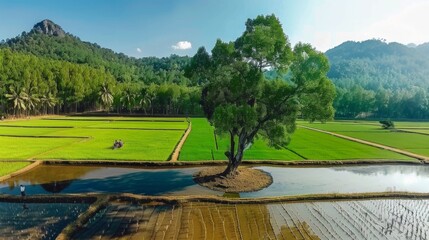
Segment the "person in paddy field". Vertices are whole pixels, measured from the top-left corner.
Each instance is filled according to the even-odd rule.
[[[24,197],[26,196],[25,190],[25,186],[24,185],[20,185],[20,188],[21,196]]]

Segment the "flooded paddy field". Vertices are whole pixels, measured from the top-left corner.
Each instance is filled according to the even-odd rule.
[[[92,192],[105,193],[130,193],[161,196],[166,195],[213,195],[222,196],[225,192],[213,191],[196,184],[193,180],[193,175],[203,167],[159,168],[109,167],[91,166],[41,165],[27,172],[0,183],[0,193],[15,195],[19,195],[19,184],[26,185],[28,194],[84,193]],[[423,165],[369,165],[365,166],[306,167],[286,167],[258,166],[254,167],[273,175],[273,184],[259,191],[236,194],[235,196],[249,198],[309,194],[381,192],[403,191],[425,193],[429,192],[429,166]]]
[[[73,236],[77,239],[118,239],[122,238],[131,239],[341,239],[427,239],[429,235],[429,200],[364,200],[362,201],[318,202],[262,204],[226,204],[204,203],[186,203],[182,205],[168,205],[154,206],[123,202],[113,202],[90,219],[86,225]]]
[[[0,183],[0,194],[4,194],[4,200],[0,204],[0,239],[55,239],[70,224],[80,221],[84,224],[70,233],[71,239],[390,239],[429,239],[429,199],[394,199],[327,201],[314,200],[303,202],[264,203],[252,198],[328,193],[355,193],[359,194],[375,192],[409,191],[416,193],[429,193],[429,165],[391,165],[295,167],[253,166],[272,174],[274,181],[272,185],[259,191],[242,193],[227,193],[209,190],[195,183],[192,176],[203,167],[156,168],[50,165],[41,165],[27,172]],[[95,209],[88,204],[56,203],[55,197],[64,197],[89,196],[88,192],[97,199],[108,199],[92,212],[87,209]],[[19,194],[19,184],[26,185],[27,200],[36,199],[41,203],[22,203]],[[132,193],[152,196],[131,195],[127,197],[117,193]],[[17,203],[9,203],[6,199],[11,199]],[[82,214],[88,214],[88,218],[81,218]],[[210,198],[219,200],[210,203]],[[208,198],[201,198],[202,194]]]
[[[86,211],[89,205],[85,204],[57,203],[14,203],[0,202],[0,239],[55,239],[62,230],[70,223],[76,220],[79,214]]]

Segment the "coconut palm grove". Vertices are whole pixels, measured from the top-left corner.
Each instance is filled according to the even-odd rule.
[[[429,5],[422,1],[376,3],[365,0],[358,3],[282,2],[269,0],[267,4],[254,1],[222,2],[185,0],[170,3],[145,1],[113,2],[109,5],[99,0],[85,3],[80,0],[56,2],[48,0],[39,3],[27,1],[5,2],[0,12],[0,101],[0,239],[342,239],[427,239],[429,234],[429,73],[429,34],[420,24]]]

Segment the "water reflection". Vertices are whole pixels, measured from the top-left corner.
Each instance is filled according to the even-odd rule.
[[[64,181],[55,181],[48,183],[44,183],[40,184],[41,187],[48,192],[53,193],[59,193],[61,192],[69,186],[74,181],[70,180],[66,180]]]
[[[350,167],[335,167],[331,169],[338,171],[344,171],[362,175],[384,175],[384,176],[396,174],[405,175],[409,175],[409,174],[417,176],[429,176],[429,166],[423,165],[412,165],[408,166],[400,165],[376,165],[372,166],[368,166]]]
[[[131,193],[153,195],[182,194],[183,192],[193,194],[199,194],[203,193],[212,194],[222,194],[207,189],[194,183],[192,176],[199,168],[159,169],[146,169],[128,168],[106,167],[80,166],[42,165],[27,173],[13,178],[4,183],[0,183],[0,193],[14,194],[18,194],[20,184],[27,186],[26,193],[31,194],[64,193],[106,192],[107,193],[123,193],[127,192]]]
[[[125,192],[150,195],[215,195],[229,197],[262,197],[304,194],[372,192],[393,191],[429,192],[429,166],[401,165],[385,165],[338,167],[307,167],[303,168],[293,167],[255,167],[270,173],[273,178],[273,184],[261,191],[226,195],[222,192],[213,191],[195,184],[192,178],[193,174],[201,169],[201,167],[162,169],[150,169],[107,167],[42,165],[25,174],[20,175],[0,184],[0,193],[19,195],[19,184],[27,185],[26,192],[30,194],[80,193],[93,192],[121,193]]]

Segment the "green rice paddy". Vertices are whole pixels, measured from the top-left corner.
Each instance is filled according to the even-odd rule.
[[[58,118],[9,121],[0,122],[0,145],[5,147],[0,148],[0,160],[22,160],[33,159],[44,160],[49,159],[72,160],[168,160],[188,125],[184,118],[149,118],[93,117],[56,117]],[[369,146],[304,128],[298,127],[287,147],[280,149],[269,148],[263,139],[257,139],[253,145],[245,152],[245,159],[252,160],[345,160],[368,159],[411,160],[410,158],[393,152]],[[299,120],[298,126],[307,126],[337,133],[429,156],[429,136],[421,133],[429,133],[429,123],[418,123],[404,122],[396,124],[404,130],[420,132],[416,133],[383,130],[377,122],[364,122],[340,121],[323,124],[318,123],[310,124]],[[192,130],[181,151],[179,159],[187,161],[206,160],[226,160],[224,153],[227,149],[229,142],[226,136],[215,136],[212,128],[205,118],[194,118],[192,122]],[[124,148],[112,150],[113,141],[120,138],[124,143]]]
[[[312,160],[344,160],[367,159],[389,159],[394,160],[411,159],[406,156],[340,138],[322,133],[301,128],[298,128],[296,132],[292,135],[292,139],[289,145],[285,148],[279,150],[268,147],[266,143],[261,139],[256,140],[254,144],[250,149],[246,150],[244,158],[251,160],[303,160],[307,159]],[[224,153],[228,147],[228,138],[217,136],[218,149],[216,146],[213,129],[205,119],[192,119],[192,130],[180,154],[180,159],[193,161],[198,160],[221,160],[226,159]],[[354,131],[363,131],[374,128],[381,128],[370,124],[363,124],[347,123],[343,125],[333,125],[333,127]]]
[[[336,133],[376,143],[422,155],[429,156],[429,135],[424,135],[425,129],[407,129],[402,127],[406,126],[409,128],[415,126],[419,127],[425,126],[429,126],[429,123],[418,122],[414,123],[408,122],[395,122],[395,125],[398,130],[416,131],[418,133],[413,133],[394,130],[388,130],[382,129],[380,125],[373,125],[356,123],[334,122],[330,122],[325,124],[315,123],[310,124],[308,123],[303,123],[303,125]]]
[[[14,172],[29,165],[31,163],[29,162],[0,162],[0,177]]]
[[[80,160],[167,160],[189,124],[182,118],[107,118],[93,117],[82,118],[64,117],[64,118],[6,121],[0,123],[0,143],[2,147],[0,151],[0,160],[45,159]],[[124,148],[112,150],[113,142],[120,139],[124,142]]]

